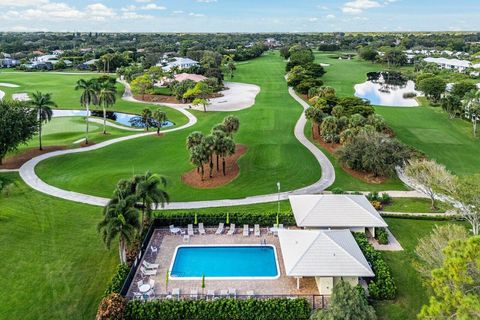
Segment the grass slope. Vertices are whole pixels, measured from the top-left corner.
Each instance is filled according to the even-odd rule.
[[[115,249],[107,252],[96,230],[96,225],[101,216],[100,208],[59,200],[33,191],[23,184],[17,174],[1,174],[16,184],[9,197],[0,196],[0,272],[4,280],[0,289],[0,319],[93,319],[97,306],[105,288],[115,269],[118,259]]]
[[[319,166],[312,154],[297,141],[293,134],[294,126],[302,111],[302,107],[289,96],[284,78],[284,61],[276,54],[270,54],[238,66],[235,81],[257,84],[262,88],[253,107],[234,113],[240,118],[241,128],[235,138],[237,142],[248,146],[247,153],[239,160],[240,174],[233,182],[225,186],[213,189],[195,189],[184,184],[181,180],[181,175],[192,168],[185,146],[186,137],[191,132],[197,130],[208,133],[215,124],[222,121],[227,114],[223,113],[193,111],[200,121],[192,128],[168,134],[162,138],[148,137],[125,142],[87,153],[53,158],[41,163],[37,169],[38,174],[49,183],[62,188],[108,197],[119,179],[131,176],[133,172],[140,173],[150,170],[165,175],[169,181],[168,191],[171,195],[173,201],[202,200],[242,197],[276,192],[276,181],[282,182],[282,190],[290,190],[308,185],[318,180],[321,174]]]

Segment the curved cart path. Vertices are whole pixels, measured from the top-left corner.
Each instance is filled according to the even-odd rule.
[[[300,117],[296,124],[294,131],[295,136],[303,146],[309,149],[318,161],[322,171],[321,178],[315,183],[309,186],[299,189],[278,194],[259,195],[240,199],[227,199],[206,201],[176,202],[171,203],[164,208],[166,209],[188,209],[244,205],[271,202],[288,199],[288,195],[297,194],[319,193],[323,191],[334,183],[335,179],[335,172],[333,166],[325,154],[312,143],[307,138],[304,134],[304,129],[307,122],[304,111]],[[31,187],[36,190],[53,196],[72,201],[91,205],[102,206],[106,205],[109,199],[61,189],[50,185],[41,180],[35,173],[35,168],[37,164],[46,159],[66,154],[78,153],[96,150],[120,142],[155,134],[155,132],[148,132],[117,138],[84,148],[61,150],[41,155],[30,160],[23,165],[19,170],[21,178]],[[189,127],[195,124],[197,120],[195,116],[183,108],[177,107],[173,107],[187,116],[189,120],[187,124],[177,128],[167,129],[162,132],[166,133],[181,130]],[[309,107],[307,103],[297,96],[293,89],[289,88],[289,94],[305,109]],[[139,102],[132,98],[128,85],[123,98],[130,101]],[[410,196],[415,196],[413,192]]]

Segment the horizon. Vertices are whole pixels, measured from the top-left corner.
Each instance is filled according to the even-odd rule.
[[[247,0],[240,3],[230,0],[90,0],[3,0],[0,4],[0,31],[5,32],[77,32],[128,33],[319,33],[342,32],[360,33],[375,32],[473,32],[480,29],[480,21],[478,11],[478,3],[472,0],[461,0],[454,2],[444,0],[438,1],[433,5],[412,0],[327,0],[323,1],[307,0],[300,0],[294,3],[286,0],[275,1],[269,0],[258,3],[252,0]]]

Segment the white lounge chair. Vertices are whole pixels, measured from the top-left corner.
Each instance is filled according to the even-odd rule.
[[[141,266],[140,269],[144,277],[145,276],[155,276],[157,273],[157,269],[152,270],[148,270],[143,266]]]
[[[223,233],[224,229],[224,223],[219,223],[219,225],[215,233],[217,235],[221,235]]]
[[[221,290],[220,293],[220,297],[223,298],[229,297],[228,296],[228,290]]]
[[[284,225],[283,224],[279,224],[279,229],[284,229]]]
[[[139,300],[143,298],[143,294],[139,292],[133,292],[133,296],[134,300]]]
[[[179,234],[181,231],[181,229],[177,227],[174,227],[174,225],[170,225],[169,228],[171,234]]]
[[[244,237],[248,237],[249,235],[249,226],[246,224],[244,224],[243,227],[243,235]]]
[[[255,296],[255,295],[254,291],[250,290],[251,291],[247,291],[246,294],[247,298],[254,298]]]
[[[231,297],[236,298],[237,294],[236,293],[236,289],[232,288],[229,288],[228,291],[228,295]]]
[[[152,254],[157,253],[158,249],[158,248],[152,245],[151,245],[150,249]]]
[[[187,233],[189,236],[193,236],[194,234],[193,224],[188,224]]]
[[[227,231],[227,235],[233,236],[235,232],[235,224],[230,224],[230,227],[228,233]]]
[[[255,224],[254,227],[254,234],[256,237],[260,237],[261,235],[260,227],[259,224]]]
[[[148,269],[152,270],[157,269],[158,269],[159,265],[160,264],[154,264],[148,263],[148,262],[144,260],[142,263],[145,268]]]
[[[149,284],[152,289],[153,289],[155,284],[155,280],[153,279],[149,279]]]
[[[138,288],[144,284],[143,280],[139,280],[141,281],[137,281],[137,286]]]
[[[188,235],[184,235],[183,238],[183,242],[185,243],[189,243],[190,239],[190,236]]]
[[[198,223],[198,231],[200,235],[205,235],[206,233],[203,223]]]
[[[176,288],[172,289],[172,294],[171,294],[172,296],[177,298],[178,300],[180,297],[180,290],[179,288]]]
[[[209,300],[209,299],[214,300],[215,298],[215,290],[208,290],[207,293],[206,299]]]
[[[192,289],[190,292],[190,298],[192,299],[196,299],[194,300],[198,299],[198,291],[196,289]]]

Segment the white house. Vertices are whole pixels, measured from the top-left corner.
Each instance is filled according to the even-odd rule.
[[[335,284],[341,280],[346,281],[355,286],[359,283],[359,278],[364,277],[374,277],[375,275],[354,238],[349,230],[280,230],[278,233],[286,275],[297,279],[297,288],[300,288],[300,279],[306,277],[314,277],[320,294],[325,295],[330,295]]]
[[[163,61],[157,64],[157,66],[161,66],[164,71],[169,71],[173,68],[184,69],[186,69],[197,66],[199,65],[197,61],[187,58],[178,57],[174,57],[172,61]]]
[[[370,236],[375,237],[375,228],[383,227],[387,227],[387,224],[364,195],[324,195],[294,195],[289,197],[290,202],[297,226],[308,229],[347,229],[354,232],[368,232]]]
[[[466,60],[453,59],[441,58],[435,58],[429,57],[424,59],[425,62],[437,64],[440,68],[445,69],[455,70],[461,72],[463,72],[468,68],[474,67],[470,61]]]

